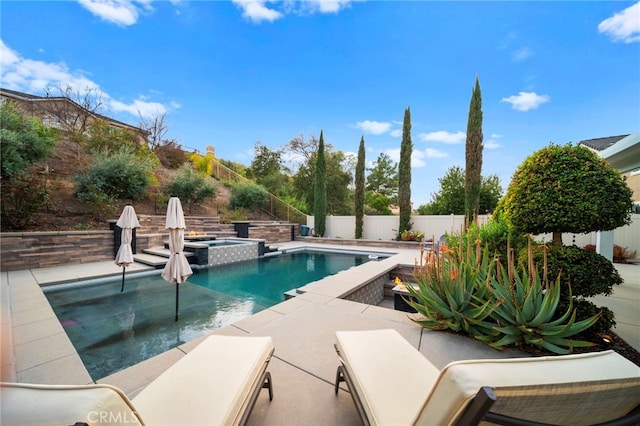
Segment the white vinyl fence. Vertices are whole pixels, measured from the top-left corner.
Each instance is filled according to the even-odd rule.
[[[437,240],[445,233],[459,232],[464,226],[464,215],[451,215],[449,216],[411,216],[412,230],[424,232],[426,240],[433,237]],[[388,241],[396,238],[399,222],[399,216],[372,216],[364,215],[363,239]],[[640,214],[632,214],[632,225],[619,228],[614,231],[614,243],[632,251],[636,251],[640,256]],[[333,238],[353,239],[355,235],[355,216],[326,216],[326,237]],[[574,244],[580,247],[590,244],[596,244],[596,232],[586,234],[563,234],[563,240],[566,245]],[[314,216],[307,216],[307,224],[310,228],[314,228]],[[547,241],[551,240],[551,234],[537,236],[536,239]],[[489,217],[488,215],[483,215],[478,218],[479,223],[486,223]]]

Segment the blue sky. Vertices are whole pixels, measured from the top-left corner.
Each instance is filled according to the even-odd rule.
[[[137,126],[141,115],[148,117],[165,113],[169,134],[186,148],[204,151],[207,145],[214,145],[218,157],[250,165],[256,141],[276,150],[301,133],[308,139],[324,131],[325,141],[340,151],[356,153],[361,136],[365,138],[368,163],[384,152],[398,161],[404,109],[411,106],[413,151],[412,168],[412,199],[415,206],[425,203],[439,187],[438,181],[450,166],[464,166],[464,148],[469,104],[476,75],[482,88],[484,147],[483,175],[498,174],[505,188],[517,166],[530,154],[551,142],[563,143],[640,131],[640,2],[480,2],[390,1],[217,1],[81,0],[77,1],[3,1],[0,7],[0,53],[1,85],[5,88],[42,95],[45,86],[69,86],[99,90],[106,102],[102,113]]]

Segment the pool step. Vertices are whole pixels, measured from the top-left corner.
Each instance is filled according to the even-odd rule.
[[[140,263],[150,266],[157,269],[164,267],[168,261],[167,257],[158,256],[144,253],[134,255],[134,261]]]
[[[151,266],[155,268],[159,268],[164,267],[168,260],[170,256],[170,252],[168,249],[161,247],[153,247],[148,249],[144,249],[143,253],[134,255],[134,261],[145,264]],[[186,258],[194,256],[194,253],[184,252]]]

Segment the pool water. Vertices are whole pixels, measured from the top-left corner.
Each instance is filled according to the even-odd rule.
[[[176,285],[164,281],[159,274],[126,277],[124,292],[120,292],[121,278],[94,284],[61,286],[45,289],[45,293],[59,320],[93,379],[97,380],[220,328],[242,319],[283,301],[285,292],[368,261],[367,255],[304,251],[295,253],[258,259],[204,269],[196,269],[191,277],[179,286],[179,321],[175,321]]]

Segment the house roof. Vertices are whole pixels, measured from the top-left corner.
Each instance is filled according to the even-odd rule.
[[[591,139],[580,141],[577,145],[584,145],[596,151],[602,151],[606,149],[615,144],[629,135],[630,134],[624,134],[626,135],[613,136]]]
[[[95,112],[90,111],[78,104],[78,103],[67,97],[61,96],[48,96],[44,97],[3,88],[0,88],[0,94],[10,97],[18,99],[25,102],[32,102],[61,101],[69,102],[79,109],[85,110],[86,111],[95,118],[98,119],[110,122],[120,127],[128,128],[138,132],[140,132],[148,136],[150,132],[137,126],[131,125]]]
[[[640,133],[633,133],[616,142],[617,143],[606,149],[599,152],[598,154],[608,162],[611,166],[616,168],[623,173],[640,169]]]

